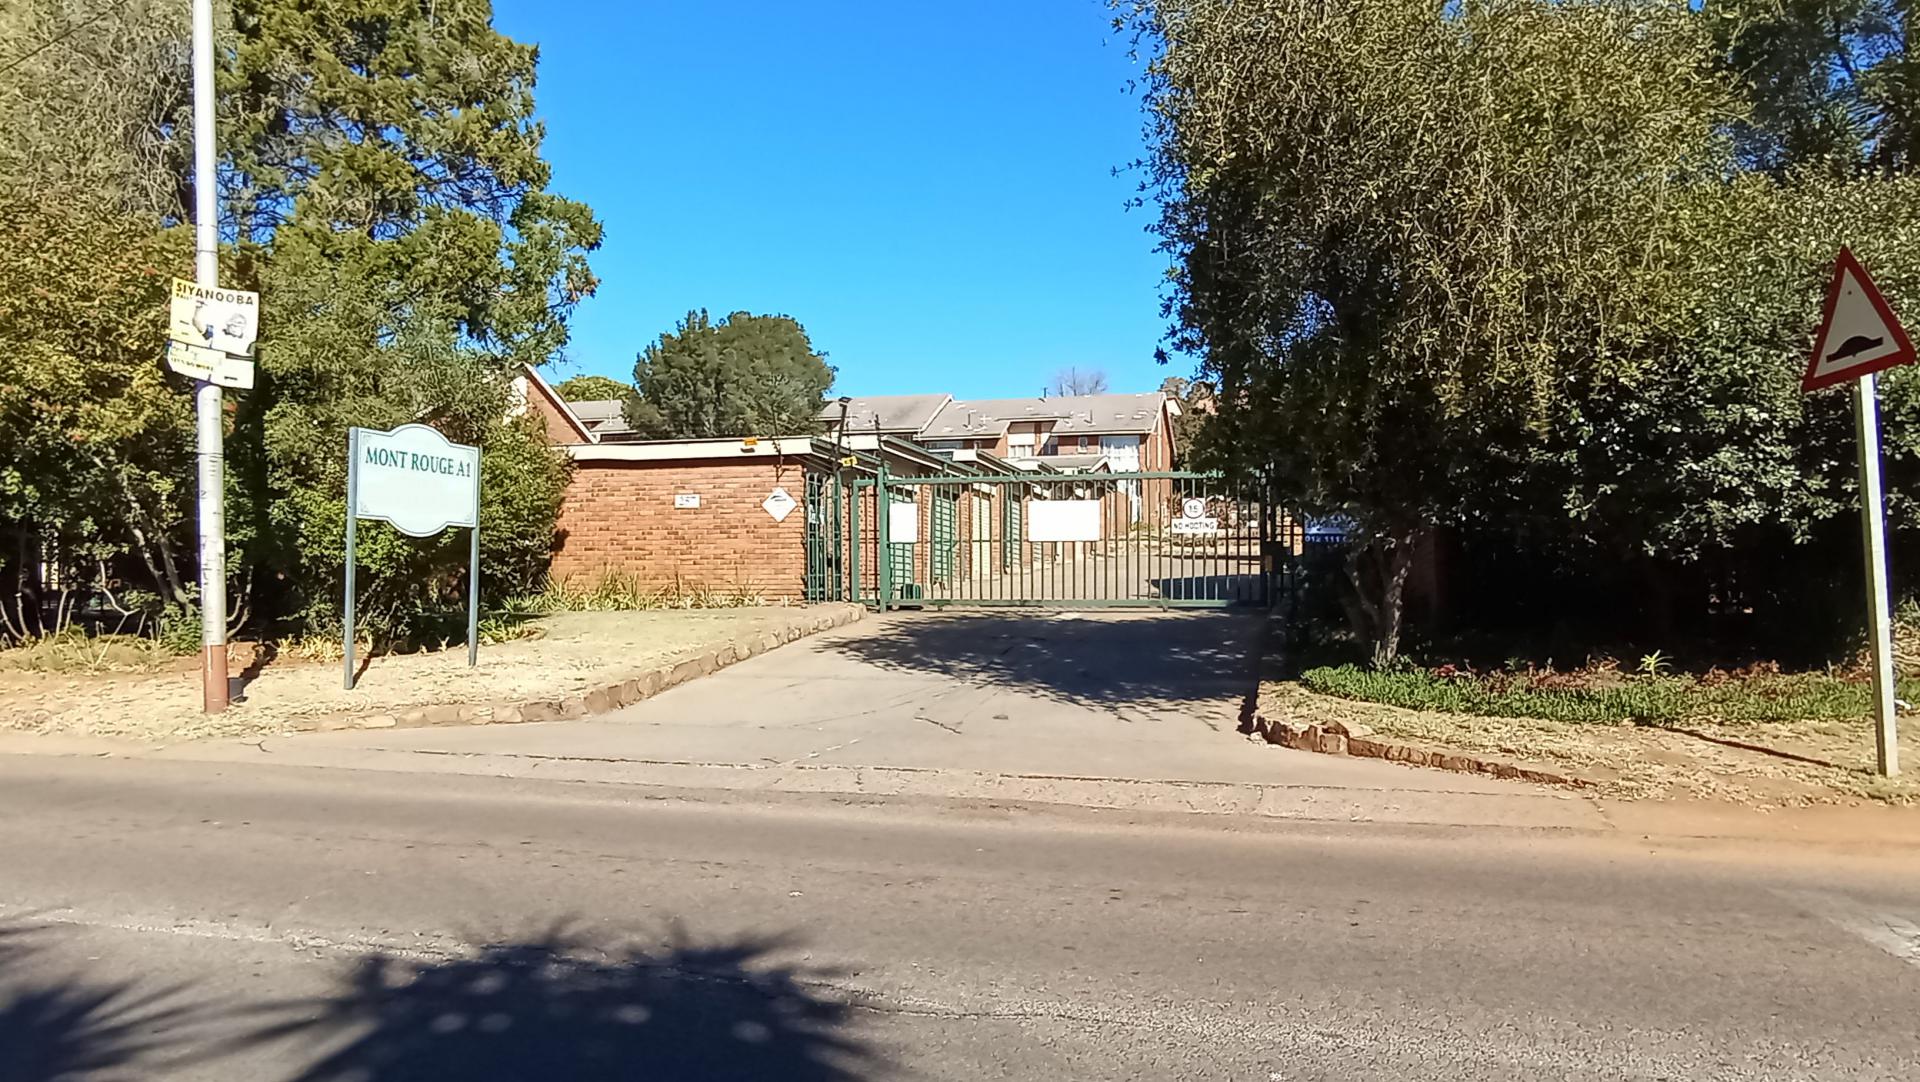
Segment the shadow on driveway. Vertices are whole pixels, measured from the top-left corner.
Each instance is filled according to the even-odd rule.
[[[887,670],[938,675],[973,683],[1000,686],[1086,707],[1178,707],[1196,700],[1240,696],[1255,678],[1256,650],[1264,624],[1263,612],[1211,610],[1137,613],[931,613],[898,615],[865,629],[865,634],[839,637],[822,646]]]

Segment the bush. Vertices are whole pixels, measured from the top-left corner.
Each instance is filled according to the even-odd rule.
[[[542,611],[621,611],[636,610],[738,608],[762,604],[765,598],[749,584],[738,584],[722,589],[701,585],[687,585],[677,578],[672,585],[648,586],[638,575],[616,568],[608,568],[590,580],[574,578],[549,578],[543,591],[523,602]]]
[[[1694,721],[1722,721],[1752,723],[1814,720],[1855,721],[1871,716],[1872,690],[1868,681],[1825,674],[1795,674],[1624,676],[1616,673],[1570,674],[1546,670],[1485,674],[1412,668],[1378,671],[1344,665],[1309,669],[1300,676],[1303,685],[1318,693],[1406,708],[1499,717],[1526,717],[1578,723],[1627,723],[1669,725]],[[1920,684],[1901,682],[1901,697],[1911,698]]]

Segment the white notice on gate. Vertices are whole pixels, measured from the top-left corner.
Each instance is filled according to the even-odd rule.
[[[1101,539],[1101,502],[1097,500],[1033,500],[1027,506],[1027,540],[1034,542],[1068,542],[1097,541]]]
[[[914,543],[918,542],[918,505],[914,502],[893,502],[890,507],[888,527],[889,531],[888,542],[891,544]]]

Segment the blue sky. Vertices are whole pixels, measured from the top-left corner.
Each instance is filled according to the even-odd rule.
[[[496,26],[542,49],[537,101],[557,191],[591,204],[607,229],[594,263],[602,288],[578,310],[562,376],[584,371],[630,378],[634,354],[692,308],[788,313],[801,321],[838,371],[839,393],[876,394],[941,390],[972,397],[1036,394],[1053,370],[1071,365],[1106,369],[1116,390],[1149,390],[1191,366],[1153,361],[1163,330],[1158,301],[1167,263],[1146,231],[1151,209],[1126,209],[1137,175],[1113,173],[1142,153],[1140,108],[1125,84],[1137,71],[1101,0],[990,0],[962,6],[903,0],[796,2],[789,0],[655,0],[579,2],[496,0]]]

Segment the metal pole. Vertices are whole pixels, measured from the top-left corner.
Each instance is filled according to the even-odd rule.
[[[349,428],[346,512],[346,553],[343,606],[343,689],[352,691],[355,683],[355,626],[357,510],[358,438],[359,428]]]
[[[203,710],[209,714],[223,712],[228,704],[225,549],[223,502],[223,417],[221,388],[209,381],[196,385],[196,411],[200,597],[203,645]],[[213,65],[212,0],[192,0],[192,30],[196,283],[205,288],[218,288],[214,70]]]
[[[891,515],[891,499],[888,488],[888,472],[883,449],[876,477],[876,522],[875,526],[878,556],[877,565],[878,611],[884,613],[890,608],[892,597],[892,565],[890,545]]]
[[[1878,773],[1889,778],[1899,773],[1889,591],[1881,471],[1881,450],[1874,374],[1860,376],[1855,385],[1855,402],[1871,643],[1873,662],[1877,761]]]
[[[480,598],[480,555],[479,528],[477,524],[471,531],[469,602],[468,636],[469,644],[469,667],[477,667],[478,627],[477,615]]]
[[[475,475],[473,481],[474,500],[473,525],[471,529],[468,638],[469,667],[477,667],[478,629],[478,609],[480,601],[480,506],[481,466],[476,455]]]
[[[856,603],[862,603],[861,584],[861,567],[864,557],[864,547],[862,543],[860,528],[860,509],[865,489],[857,478],[850,484],[846,524],[848,539],[846,549],[851,555],[848,571],[849,599]]]

